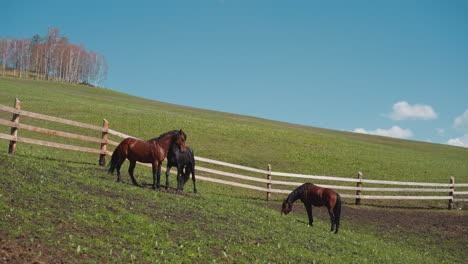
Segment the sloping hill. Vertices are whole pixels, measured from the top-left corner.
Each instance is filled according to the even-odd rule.
[[[265,168],[268,163],[272,164],[275,170],[310,174],[354,177],[358,171],[362,171],[366,178],[386,180],[397,180],[435,182],[448,182],[450,175],[460,179],[467,179],[468,163],[468,149],[458,147],[337,131],[291,124],[251,117],[192,108],[159,102],[136,97],[104,89],[78,85],[11,79],[0,79],[0,104],[12,105],[15,97],[20,99],[25,110],[41,113],[97,125],[101,125],[103,117],[109,121],[110,127],[118,131],[144,139],[149,139],[169,130],[182,128],[189,135],[188,144],[194,148],[199,156],[221,160],[253,167]],[[2,111],[1,116],[9,119],[10,115]],[[2,127],[2,131],[8,132],[8,128]],[[43,135],[30,134],[36,138]],[[61,128],[65,126],[50,124]]]
[[[16,155],[0,154],[0,262],[33,262],[102,263],[111,262],[130,263],[184,262],[203,263],[212,262],[265,263],[269,262],[320,263],[462,263],[467,257],[465,238],[467,215],[464,211],[432,211],[368,208],[355,208],[348,204],[344,210],[342,228],[337,236],[328,233],[328,218],[319,209],[315,226],[308,229],[302,206],[297,204],[293,213],[287,217],[280,217],[278,201],[267,203],[259,196],[232,188],[204,182],[199,183],[199,194],[192,194],[189,182],[184,194],[133,187],[124,173],[125,184],[116,184],[114,176],[107,175],[105,168],[97,166],[97,155],[19,144]],[[261,119],[161,103],[104,89],[56,83],[0,78],[0,104],[11,105],[15,97],[21,98],[23,109],[87,123],[99,125],[105,117],[113,129],[142,138],[152,138],[168,130],[182,128],[189,135],[188,143],[199,156],[261,168],[270,162],[276,170],[303,173],[351,177],[359,170],[373,179],[446,182],[451,175],[461,182],[467,182],[468,150],[462,148],[379,137],[301,126]],[[148,183],[152,180],[147,168],[137,168],[136,173],[140,182]],[[78,130],[64,125],[47,123],[48,128],[72,132]],[[49,136],[21,130],[22,136],[45,139]],[[25,123],[42,125],[43,121],[24,118]],[[0,118],[9,119],[9,114],[1,112]],[[0,133],[9,133],[8,128],[0,127]],[[59,139],[64,143],[75,143],[70,139]],[[91,131],[83,130],[79,133],[92,135]],[[433,222],[431,218],[447,220]],[[423,221],[405,219],[417,219],[422,216]],[[441,228],[452,224],[453,228]],[[3,140],[6,151],[8,143]]]

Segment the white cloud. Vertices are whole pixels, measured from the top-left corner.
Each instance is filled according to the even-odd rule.
[[[383,129],[369,130],[369,131],[362,128],[357,128],[353,130],[353,132],[358,133],[376,135],[389,137],[400,138],[405,139],[413,136],[413,132],[409,129],[403,129],[398,126],[394,126],[387,130]]]
[[[464,136],[457,138],[455,138],[448,140],[447,144],[450,145],[462,147],[464,147],[468,148],[468,134],[465,134]]]
[[[454,128],[459,129],[463,131],[464,131],[468,132],[468,108],[463,114],[455,119],[454,124]]]
[[[411,105],[405,101],[394,103],[393,108],[393,112],[389,116],[391,119],[396,120],[416,119],[429,120],[436,119],[438,115],[431,106],[427,105],[418,105],[420,104]]]
[[[369,134],[369,132],[362,128],[357,128],[352,131],[356,133]]]

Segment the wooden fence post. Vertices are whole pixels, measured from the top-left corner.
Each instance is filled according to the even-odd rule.
[[[451,200],[450,198],[448,204],[448,210],[453,209],[453,205],[454,191],[455,178],[453,177],[454,176],[450,177],[450,184],[452,184],[451,188],[450,186],[451,192],[450,190],[449,196],[451,196]]]
[[[105,166],[106,160],[106,154],[100,154],[99,163],[100,166]],[[107,130],[102,132],[102,138],[103,140],[107,140],[108,136],[108,134]],[[105,142],[103,143],[101,143],[101,151],[106,151],[107,149],[107,143]],[[103,128],[108,129],[109,125],[107,120],[105,119],[103,119]]]
[[[359,188],[363,187],[362,186],[362,182],[361,181],[363,177],[362,171],[361,173],[359,170],[358,175],[358,180],[360,181],[358,181],[356,186]],[[355,205],[360,205],[361,201],[361,198],[356,198],[355,203]],[[356,193],[356,195],[361,195],[361,190],[357,190]]]
[[[16,150],[16,141],[11,140],[9,144],[9,149],[8,153],[10,154],[14,154]],[[21,103],[18,98],[15,98],[14,108],[20,110],[21,106]],[[17,137],[18,129],[19,128],[13,127],[11,127],[11,136]],[[13,114],[12,121],[12,122],[19,123],[19,119],[20,115],[18,114]]]
[[[272,165],[268,164],[267,169],[269,173],[268,175],[267,173],[267,180],[270,180],[271,182],[271,166]],[[267,201],[270,201],[271,199],[271,192],[267,192]],[[271,183],[267,183],[267,189],[271,189]]]

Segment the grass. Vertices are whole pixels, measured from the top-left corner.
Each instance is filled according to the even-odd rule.
[[[433,182],[448,182],[451,175],[462,181],[467,179],[468,163],[468,152],[466,148],[373,136],[301,126],[261,119],[179,106],[156,102],[104,89],[77,85],[68,85],[43,81],[31,81],[2,78],[0,82],[0,104],[12,105],[15,97],[20,99],[25,110],[41,113],[101,126],[103,117],[108,120],[112,129],[144,139],[149,139],[169,130],[183,128],[189,136],[188,143],[197,151],[196,155],[264,169],[268,163],[272,164],[274,170],[301,173],[347,177],[355,177],[358,171],[362,171],[365,178],[388,180],[399,180]],[[77,131],[75,127],[51,123],[46,126],[69,131]],[[23,135],[42,138],[45,136],[24,130]],[[9,114],[2,112],[2,118],[11,118]],[[45,121],[27,120],[31,123],[45,123]],[[83,128],[82,134],[91,133]],[[9,131],[4,126],[2,131]],[[95,131],[93,136],[100,136]]]
[[[42,247],[42,252],[35,252],[35,256],[47,262],[63,260],[70,262],[100,263],[115,262],[128,263],[132,262],[147,263],[169,262],[174,263],[188,262],[199,263],[217,262],[228,263],[289,263],[305,262],[328,263],[449,263],[460,261],[467,253],[447,255],[439,248],[419,248],[409,247],[405,239],[396,241],[392,238],[385,238],[369,232],[356,231],[345,223],[338,236],[328,233],[329,222],[320,218],[312,229],[307,227],[303,216],[293,214],[287,217],[281,217],[278,211],[260,206],[249,199],[227,196],[223,190],[212,184],[201,182],[199,189],[204,191],[199,195],[192,194],[182,195],[134,187],[128,184],[117,184],[106,174],[105,169],[78,163],[65,165],[59,160],[48,160],[27,156],[1,154],[2,189],[9,192],[3,192],[0,201],[0,210],[6,213],[0,216],[0,230],[8,232],[10,236],[17,237],[26,234],[29,243],[39,243]]]
[[[383,235],[370,226],[352,227],[355,223],[344,221],[338,236],[328,233],[328,219],[317,219],[313,228],[308,228],[303,214],[294,213],[285,218],[263,202],[264,195],[237,188],[197,181],[200,193],[194,195],[188,182],[185,195],[131,186],[125,172],[123,178],[127,184],[116,184],[114,176],[108,175],[103,167],[97,167],[98,155],[49,148],[19,143],[16,155],[0,154],[0,234],[19,241],[25,246],[40,245],[29,253],[32,260],[48,262],[93,263],[156,263],[160,262],[183,263],[385,263],[461,263],[468,258],[466,250],[456,250],[447,255],[444,248],[461,248],[453,241],[445,241],[446,247],[437,247],[436,238],[411,233],[404,239],[393,233]],[[103,117],[108,120],[112,129],[147,140],[169,130],[182,128],[188,135],[188,145],[195,149],[195,155],[264,169],[269,162],[278,171],[351,177],[363,170],[366,178],[389,180],[447,182],[450,176],[455,176],[458,182],[468,182],[468,150],[463,148],[300,126],[262,119],[180,106],[147,100],[105,89],[49,82],[0,78],[0,104],[11,105],[17,96],[22,102],[22,109],[97,125],[101,125]],[[98,137],[98,132],[22,117],[21,122]],[[136,172],[139,182],[151,183],[149,168],[137,167]],[[75,140],[50,138],[57,142],[95,147],[99,144],[83,143]],[[47,140],[49,136],[21,130],[21,136]],[[0,118],[11,119],[10,114],[2,112]],[[1,127],[0,133],[9,133],[9,128]],[[3,140],[6,152],[8,142]]]
[[[112,129],[144,139],[153,138],[169,130],[182,128],[189,135],[188,144],[194,149],[197,156],[205,157],[247,166],[266,169],[267,164],[271,164],[274,171],[345,177],[356,177],[358,171],[362,171],[365,179],[389,180],[448,183],[451,176],[455,177],[457,182],[468,182],[468,149],[459,147],[374,136],[302,126],[251,117],[180,106],[149,100],[101,88],[50,82],[0,78],[0,104],[12,105],[15,97],[22,100],[22,109],[101,126],[103,117],[107,119]],[[22,118],[21,122],[53,129],[99,137],[99,132],[38,120]],[[96,144],[69,139],[64,139],[22,130],[19,135],[38,139],[97,148]],[[75,161],[88,162],[94,159],[88,154],[71,154],[67,151],[48,151],[50,155],[56,158],[72,157]],[[439,207],[444,206],[445,202],[431,201],[427,205]],[[0,111],[0,118],[11,119],[10,114]],[[403,203],[409,206],[420,205],[421,201]],[[9,127],[0,126],[0,132],[9,133]],[[389,201],[364,201],[379,204],[388,204]],[[288,178],[273,177],[279,180],[292,180]],[[113,141],[120,141],[120,138],[110,137]],[[316,183],[331,183],[324,181],[316,181]],[[202,164],[207,167],[217,167],[207,164]],[[277,199],[283,196],[273,196]],[[242,174],[249,174],[240,170]]]

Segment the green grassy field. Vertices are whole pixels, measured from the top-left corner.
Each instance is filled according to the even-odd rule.
[[[15,155],[0,154],[0,236],[6,241],[14,241],[24,249],[23,259],[42,262],[93,263],[150,263],[154,262],[189,263],[432,263],[461,263],[468,258],[465,239],[459,237],[440,242],[435,235],[421,235],[408,229],[403,240],[401,232],[378,232],[378,224],[361,225],[344,217],[339,235],[328,234],[329,223],[327,217],[318,218],[314,227],[308,229],[302,207],[298,203],[293,214],[282,218],[278,212],[280,195],[274,196],[275,202],[264,203],[264,194],[205,182],[198,181],[199,194],[193,194],[190,181],[184,194],[133,187],[124,169],[124,184],[115,184],[115,176],[108,175],[104,167],[97,166],[98,155],[83,153],[18,143],[18,149]],[[108,120],[112,129],[144,139],[152,138],[170,130],[182,128],[188,135],[187,145],[193,147],[198,156],[264,169],[268,163],[277,171],[346,177],[355,177],[358,171],[362,171],[366,178],[374,179],[431,182],[448,182],[451,175],[459,182],[468,182],[468,149],[449,146],[358,134],[290,124],[250,117],[186,107],[153,101],[100,88],[49,82],[0,78],[0,104],[12,106],[15,96],[23,102],[21,109],[101,126],[103,117]],[[45,121],[22,118],[21,122],[53,129],[98,137],[100,133]],[[98,144],[66,139],[20,130],[20,136],[97,148]],[[432,209],[433,217],[467,218],[465,211],[439,212],[443,209]],[[136,170],[137,179],[143,183],[151,183],[150,170],[139,166]],[[441,208],[447,206],[445,202],[428,202],[430,206]],[[0,119],[11,119],[10,113],[0,112]],[[9,128],[0,125],[0,133],[9,133]],[[2,140],[5,149],[3,153],[7,151],[8,141]],[[375,201],[375,206],[389,205]],[[371,211],[382,209],[370,207]]]

